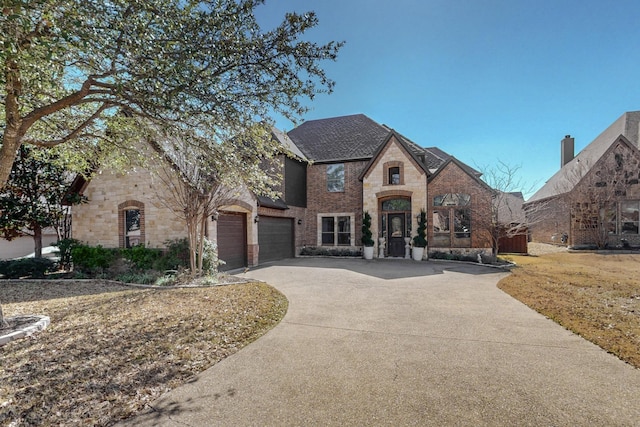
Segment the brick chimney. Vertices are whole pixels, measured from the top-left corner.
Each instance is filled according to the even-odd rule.
[[[561,140],[561,168],[574,158],[574,139],[570,135],[566,135],[564,139]]]

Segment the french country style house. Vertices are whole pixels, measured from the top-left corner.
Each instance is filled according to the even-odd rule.
[[[561,168],[524,205],[532,241],[561,244],[576,247],[617,247],[640,246],[640,111],[626,112],[574,157],[574,139],[567,135],[561,142]]]
[[[407,255],[408,243],[416,233],[418,216],[422,210],[427,212],[428,254],[437,251],[471,254],[491,252],[490,228],[493,190],[481,180],[479,172],[436,147],[424,148],[389,127],[377,123],[363,114],[308,121],[287,133],[274,129],[273,135],[286,149],[279,161],[283,180],[280,188],[281,198],[274,200],[244,192],[216,218],[210,218],[209,237],[218,241],[219,257],[226,262],[226,269],[250,266],[298,255],[304,248],[319,247],[329,250],[361,251],[361,232],[363,212],[367,211],[372,217],[372,231],[376,241],[375,256],[401,258]],[[90,201],[73,209],[73,237],[88,243],[112,247],[142,244],[152,247],[161,247],[164,240],[186,236],[184,227],[167,208],[156,202],[157,184],[146,171],[140,169],[127,174],[98,173],[88,182],[76,183],[77,187]]]

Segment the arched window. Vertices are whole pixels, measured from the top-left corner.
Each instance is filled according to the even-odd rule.
[[[129,200],[122,203],[118,206],[119,247],[129,248],[135,246],[140,245],[145,243],[145,224],[144,203],[133,200]]]

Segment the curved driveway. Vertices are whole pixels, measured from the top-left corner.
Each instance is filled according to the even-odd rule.
[[[152,404],[155,410],[127,421],[127,425],[206,426],[321,426],[529,425],[533,426],[640,425],[640,372],[497,290],[496,283],[505,273],[486,267],[452,263],[396,260],[293,259],[248,272],[245,276],[269,282],[286,295],[290,303],[287,315],[279,325],[263,337],[199,375],[190,383],[174,390]]]

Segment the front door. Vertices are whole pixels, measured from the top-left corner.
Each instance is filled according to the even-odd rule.
[[[404,257],[405,251],[405,243],[404,239],[405,233],[405,213],[393,214],[388,214],[388,228],[387,232],[388,240],[388,257]]]

